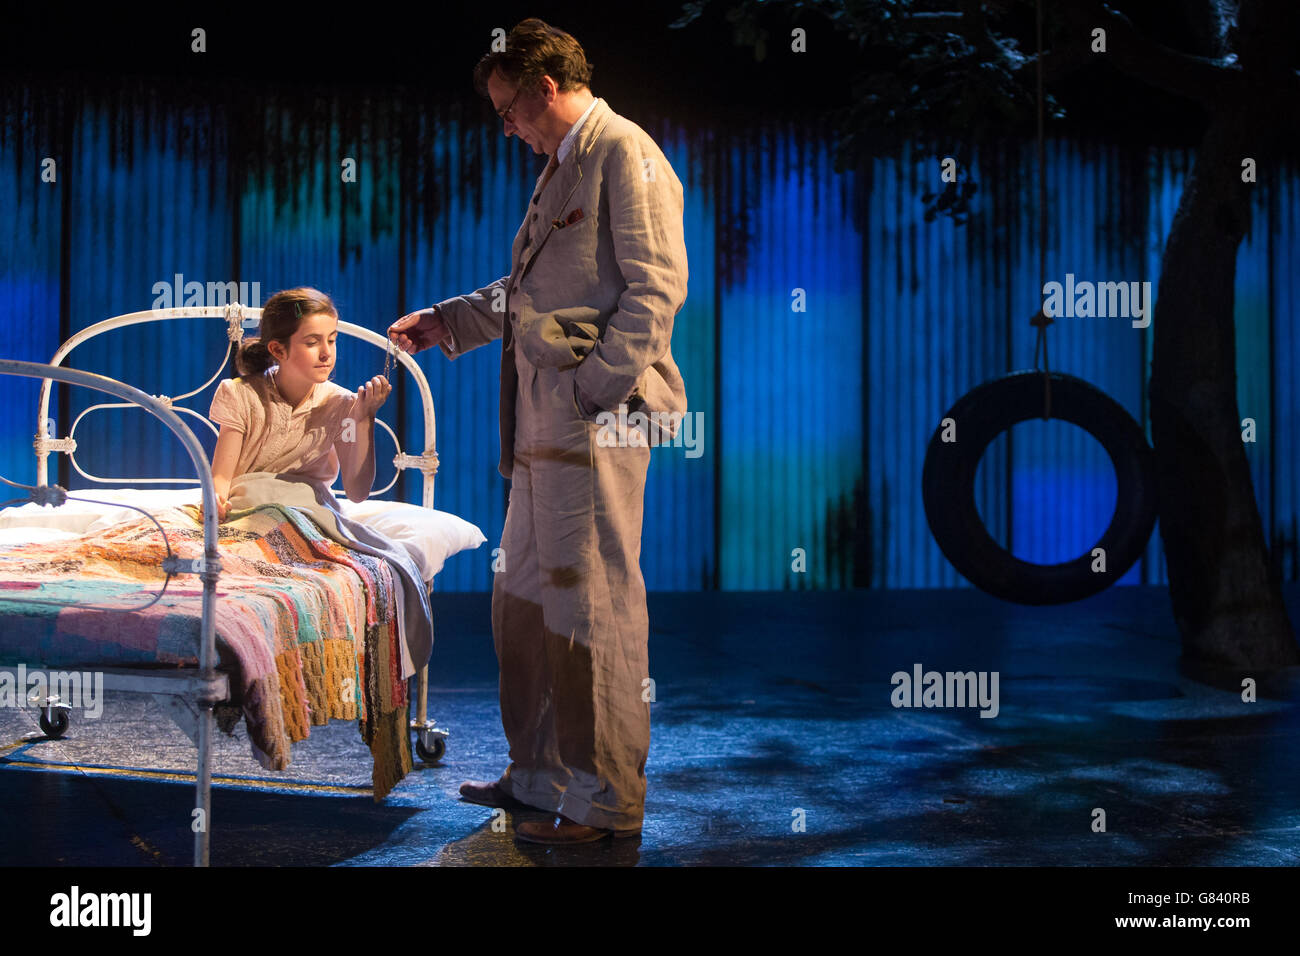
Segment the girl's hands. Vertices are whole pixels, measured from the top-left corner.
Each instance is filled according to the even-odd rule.
[[[217,502],[217,517],[218,523],[224,522],[229,514],[231,509],[227,496],[219,491],[216,496]],[[203,507],[201,501],[198,508],[200,523],[203,519]]]
[[[357,390],[356,407],[358,416],[372,418],[383,404],[391,391],[391,385],[383,375],[373,378]]]

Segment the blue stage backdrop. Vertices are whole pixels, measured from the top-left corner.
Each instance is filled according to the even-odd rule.
[[[677,318],[672,348],[685,374],[692,415],[687,444],[654,452],[646,497],[642,565],[651,590],[967,587],[935,547],[924,516],[919,479],[927,443],[945,410],[973,385],[1033,363],[1034,331],[1027,322],[1041,303],[1032,146],[1009,141],[959,174],[980,184],[970,222],[925,221],[922,193],[941,189],[939,157],[899,153],[839,174],[829,131],[810,124],[689,128],[659,116],[631,113],[660,143],[685,186],[690,298]],[[485,103],[446,103],[412,92],[283,93],[177,90],[137,81],[95,92],[41,82],[0,92],[0,355],[44,362],[68,335],[109,316],[153,307],[175,285],[244,282],[258,305],[277,289],[306,283],[332,294],[344,319],[379,331],[403,313],[489,283],[509,270],[509,247],[544,160],[502,134]],[[1254,420],[1256,442],[1247,446],[1264,525],[1285,579],[1295,581],[1300,472],[1290,441],[1298,432],[1297,232],[1298,184],[1293,170],[1261,174],[1253,228],[1239,255],[1236,315],[1240,414]],[[1049,281],[1156,282],[1163,245],[1192,157],[1177,150],[1139,151],[1059,140],[1050,143]],[[1110,518],[1115,477],[1100,447],[1074,426],[1031,419],[995,441],[979,470],[979,506],[993,534],[1025,560],[1059,562],[1088,549]],[[441,590],[487,590],[508,489],[496,472],[499,347],[489,346],[450,364],[438,352],[422,354],[438,413],[436,505],[479,524],[490,545],[451,561],[437,582]],[[180,395],[207,381],[223,357],[223,323],[188,320],[109,334],[76,351],[69,365],[114,376],[154,394]],[[1151,333],[1122,317],[1061,318],[1049,329],[1051,367],[1097,383],[1145,425]],[[126,479],[188,473],[176,441],[136,411],[92,412],[77,425],[78,462],[88,474]],[[35,383],[0,380],[0,475],[29,482],[34,475]],[[413,452],[422,444],[417,396],[402,383],[383,415]],[[346,340],[335,379],[351,388],[382,369],[381,351]],[[95,397],[59,387],[55,429],[62,436]],[[1124,583],[1164,583],[1159,533]],[[63,457],[57,476],[74,488],[92,487]],[[418,475],[407,474],[397,488],[418,501]],[[185,403],[206,413],[214,384]],[[380,486],[394,473],[381,461]]]

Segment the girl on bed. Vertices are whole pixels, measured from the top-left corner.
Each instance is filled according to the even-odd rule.
[[[257,337],[244,339],[235,358],[240,377],[221,382],[212,401],[209,418],[221,426],[213,457],[212,471],[222,522],[229,515],[231,482],[249,473],[268,473],[288,481],[305,481],[328,489],[342,470],[343,487],[351,502],[366,500],[374,480],[374,417],[392,388],[384,376],[376,376],[353,393],[329,380],[335,366],[338,314],[330,297],[315,289],[304,287],[276,292],[265,304]]]

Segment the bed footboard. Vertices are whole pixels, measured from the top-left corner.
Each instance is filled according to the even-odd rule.
[[[109,671],[105,671],[107,688],[182,697],[191,716],[190,727],[184,727],[198,746],[196,778],[196,801],[191,826],[194,833],[194,865],[208,866],[211,819],[211,746],[214,704],[227,696],[226,676],[215,671],[214,601],[221,568],[217,547],[217,500],[207,456],[195,435],[168,405],[135,388],[108,377],[53,365],[0,359],[0,373],[42,379],[42,391],[47,394],[50,380],[98,390],[143,408],[169,428],[182,443],[194,467],[202,490],[204,557],[202,561],[173,560],[165,570],[170,574],[196,573],[203,583],[198,673],[170,677],[159,674],[117,671],[109,684]],[[64,499],[63,489],[43,484],[25,487],[34,501],[57,503]],[[176,680],[190,683],[178,687]]]

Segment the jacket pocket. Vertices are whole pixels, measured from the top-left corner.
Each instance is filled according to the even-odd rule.
[[[561,325],[564,330],[568,343],[573,351],[579,358],[583,358],[595,348],[599,340],[600,330],[596,324],[591,322],[572,320],[562,320]]]

